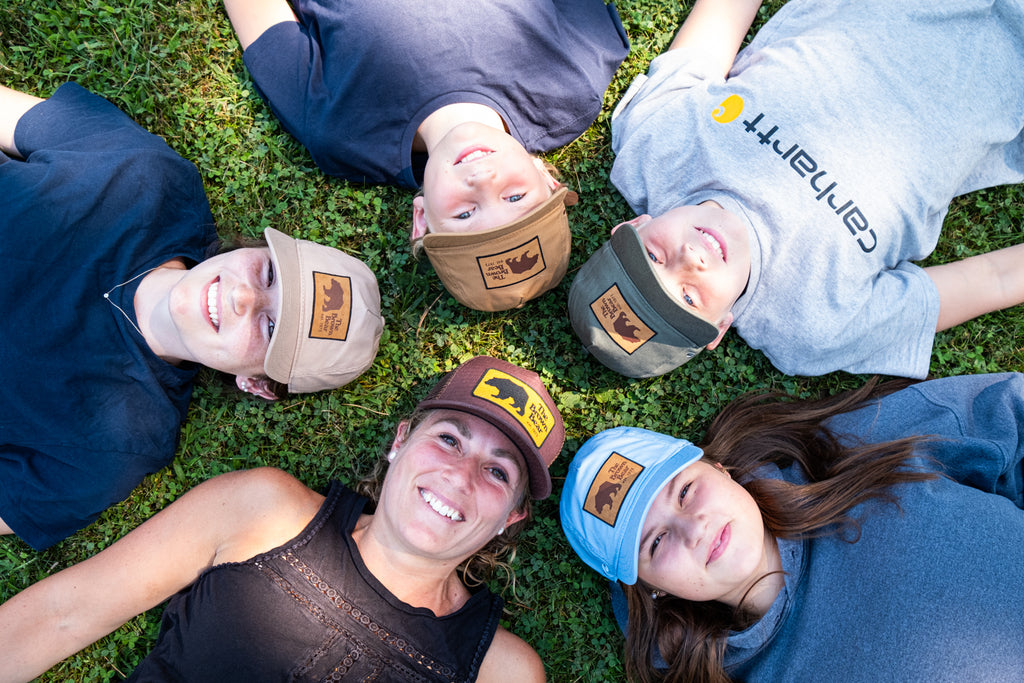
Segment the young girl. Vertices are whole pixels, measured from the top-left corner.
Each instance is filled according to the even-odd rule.
[[[224,0],[244,53],[244,61],[261,93],[284,126],[307,148],[323,172],[359,182],[384,183],[423,190],[413,202],[413,241],[420,240],[446,287],[461,303],[483,310],[503,310],[517,306],[558,284],[566,270],[571,240],[564,205],[575,202],[575,194],[563,190],[535,154],[567,144],[583,133],[600,113],[604,91],[629,46],[615,8],[599,0],[505,0],[484,2],[388,0],[370,3],[315,0]]]
[[[324,497],[285,473],[268,468],[224,474],[200,485],[106,550],[23,591],[0,607],[0,681],[26,681],[140,613],[169,598],[157,645],[128,678],[133,681],[373,680],[378,681],[544,681],[544,666],[529,645],[500,626],[503,600],[478,584],[513,546],[530,515],[530,498],[545,498],[552,488],[548,468],[563,446],[565,426],[538,374],[484,355],[469,360],[440,380],[408,419],[400,423],[386,459],[361,487],[374,503],[335,482]]]
[[[837,397],[811,402],[767,402],[761,397],[732,403],[712,424],[704,451],[686,441],[630,427],[604,431],[585,443],[571,464],[560,504],[563,528],[580,558],[624,590],[628,610],[616,610],[627,627],[627,670],[631,680],[714,681],[853,680],[1012,680],[1024,670],[1024,615],[1017,600],[1024,577],[1024,376],[1017,374],[945,377],[882,396],[871,387]]]
[[[266,229],[268,246],[208,254],[217,237],[198,169],[106,100],[68,82],[46,100],[0,86],[0,264],[5,294],[0,300],[0,374],[8,388],[0,400],[0,534],[14,533],[35,549],[44,549],[94,521],[105,508],[125,498],[146,475],[167,465],[173,457],[200,364],[234,376],[240,389],[271,400],[277,383],[296,393],[338,388],[358,376],[374,361],[383,324],[376,278],[365,264],[344,252]]]

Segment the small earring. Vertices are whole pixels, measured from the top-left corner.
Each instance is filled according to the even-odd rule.
[[[657,600],[659,596],[659,592],[656,590],[652,590],[651,592],[651,596],[652,600]]]
[[[396,455],[397,455],[395,450],[393,449],[389,452],[388,457],[388,461],[391,462],[395,459]]]
[[[506,529],[507,528],[503,526],[499,531],[498,534],[499,535],[503,534]]]
[[[240,383],[240,388],[243,392],[247,392],[249,389],[248,382],[244,380],[243,379]]]

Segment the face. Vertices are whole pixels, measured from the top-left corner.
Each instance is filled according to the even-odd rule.
[[[424,173],[423,194],[414,201],[414,223],[422,217],[431,232],[471,232],[494,228],[517,219],[538,206],[550,197],[555,182],[544,170],[542,160],[533,157],[511,136],[490,126],[477,123],[464,123],[454,128],[430,150]]]
[[[672,478],[657,495],[644,522],[639,551],[638,576],[652,586],[682,598],[695,601],[718,601],[735,606],[771,565],[768,536],[759,508],[749,493],[725,473],[701,459]]]
[[[678,298],[704,319],[718,323],[729,317],[732,306],[746,287],[750,271],[750,253],[749,238],[744,224],[733,214],[710,202],[701,205],[677,207],[656,218],[643,216],[631,221],[648,250],[648,255],[660,277]]]
[[[170,312],[175,331],[190,360],[230,374],[251,377],[263,376],[267,351],[280,310],[280,286],[275,275],[269,247],[234,250],[205,260],[186,272],[170,291]]]
[[[505,434],[486,421],[460,411],[438,410],[431,413],[409,434],[401,427],[394,448],[395,455],[389,467],[374,518],[387,524],[411,553],[459,562],[474,554],[502,530],[526,516],[519,508],[527,485],[527,472],[519,450]]]

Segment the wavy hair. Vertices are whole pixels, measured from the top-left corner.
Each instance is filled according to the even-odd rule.
[[[723,464],[733,478],[751,494],[761,511],[766,528],[777,538],[796,539],[836,535],[853,544],[860,538],[860,521],[852,512],[855,507],[871,499],[899,505],[891,487],[902,483],[926,481],[939,475],[909,463],[923,437],[908,438],[882,443],[845,445],[821,423],[829,418],[855,409],[870,401],[909,385],[905,380],[878,384],[876,378],[857,390],[818,400],[798,401],[779,393],[744,397],[732,403],[711,423],[703,449],[705,459]],[[650,586],[639,580],[634,586],[623,586],[628,606],[629,631],[626,642],[626,668],[629,681],[652,682],[730,681],[723,664],[728,632],[748,628],[759,616],[743,609],[743,600],[737,609],[718,602],[694,602],[671,596],[653,599]],[[756,469],[771,462],[781,467],[796,463],[807,473],[808,483],[800,484],[755,477]],[[670,667],[665,672],[652,666],[652,653],[659,652]]]

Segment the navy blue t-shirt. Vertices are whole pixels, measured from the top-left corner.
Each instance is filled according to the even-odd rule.
[[[313,159],[323,172],[358,182],[385,183],[414,188],[420,184],[424,155],[413,159],[412,142],[419,125],[432,112],[453,102],[489,105],[503,117],[511,133],[530,153],[541,153],[569,143],[585,131],[601,111],[603,95],[615,71],[628,52],[629,43],[614,6],[599,0],[490,0],[486,2],[385,0],[370,2],[335,0],[292,0],[292,6],[301,23],[285,22],[267,29],[243,54],[256,85],[284,127],[309,150]]]
[[[0,374],[7,390],[0,394],[0,516],[17,535],[38,550],[50,546],[93,521],[106,507],[125,498],[144,476],[168,464],[175,452],[181,423],[185,418],[196,367],[174,367],[156,357],[135,328],[133,298],[142,273],[175,257],[197,263],[217,236],[198,170],[108,102],[74,84],[65,84],[49,99],[27,111],[15,130],[15,144],[26,160],[10,159],[0,153],[0,265],[5,295],[0,298]],[[131,324],[112,302],[133,317]]]

